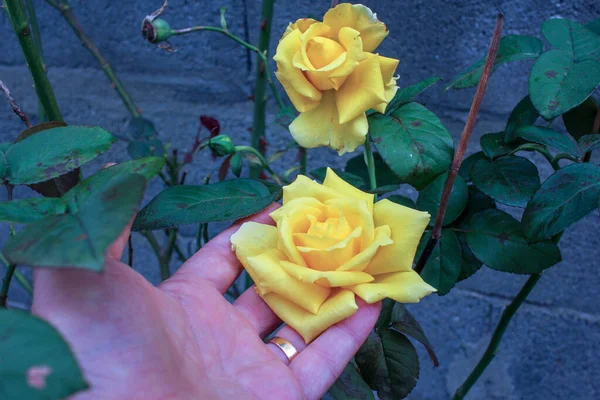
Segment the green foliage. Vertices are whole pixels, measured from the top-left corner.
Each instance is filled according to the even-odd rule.
[[[196,186],[172,186],[160,193],[145,207],[140,211],[133,225],[133,230],[151,230],[175,227],[186,224],[215,222],[241,218],[258,212],[280,198],[282,194],[282,190],[280,186],[250,179],[238,179],[223,181],[215,184]]]
[[[129,122],[127,129],[127,140],[129,141],[127,149],[129,154],[132,159],[137,159],[152,156],[161,157],[165,155],[166,151],[162,142],[158,138],[157,131],[153,122],[142,117],[134,117]]]
[[[439,366],[439,362],[431,344],[427,338],[423,330],[418,322],[414,317],[407,309],[405,305],[400,303],[394,302],[392,312],[390,329],[397,331],[418,341],[425,347],[435,367]]]
[[[542,34],[554,48],[540,56],[532,68],[529,80],[529,93],[533,104],[544,118],[549,119],[559,116],[580,104],[589,96],[600,83],[600,36],[589,30],[578,22],[562,19],[552,19],[545,22],[542,26]]]
[[[501,39],[493,69],[495,70],[500,65],[508,62],[538,58],[543,51],[544,46],[541,40],[537,38],[529,36],[513,35],[508,35]],[[478,84],[484,65],[485,57],[468,67],[456,77],[446,88],[446,90],[452,89],[459,89],[472,87]]]
[[[557,150],[563,153],[569,154],[575,157],[580,157],[581,150],[578,144],[569,139],[566,135],[562,134],[551,129],[537,126],[522,126],[516,130],[516,135],[525,140],[547,146]]]
[[[453,143],[452,138],[447,130],[433,113],[420,104],[413,102],[402,105],[390,115],[374,114],[369,117],[370,132],[379,153],[388,166],[400,179],[401,183],[408,183],[418,189],[422,189],[448,168],[452,160],[453,152]]]
[[[398,204],[414,209],[418,209],[414,201],[409,198],[406,197],[401,195],[392,195],[386,198],[388,200]]]
[[[481,151],[480,152],[474,153],[464,159],[461,165],[459,170],[459,174],[465,182],[469,182],[472,168],[476,162],[482,159],[486,159],[487,155]]]
[[[568,165],[556,172],[546,180],[535,194],[525,209],[522,222],[525,235],[531,242],[537,242],[556,235],[585,216],[590,212],[598,207],[600,199],[600,167],[587,163]]]
[[[471,180],[477,188],[497,201],[504,204],[517,207],[525,207],[530,198],[540,186],[540,181],[537,168],[534,164],[525,158],[513,156],[506,156],[493,161],[483,159],[478,161],[471,170]]]
[[[533,105],[529,96],[525,96],[512,111],[507,122],[504,132],[505,136],[504,141],[508,143],[515,141],[517,137],[516,132],[517,129],[523,126],[527,126],[532,125],[536,122],[540,115]]]
[[[455,233],[455,234],[460,246],[461,252],[461,268],[459,276],[457,282],[467,279],[476,273],[480,269],[483,264],[473,253],[469,246],[463,233],[459,233]]]
[[[405,398],[415,388],[419,375],[419,360],[415,349],[411,342],[402,334],[392,329],[383,328],[376,333],[371,334],[355,356],[356,361],[362,376],[371,388],[376,391],[380,400],[395,400]]]
[[[377,180],[378,186],[389,186],[398,185],[402,182],[394,173],[383,160],[379,153],[373,153]],[[345,167],[345,172],[361,178],[366,186],[369,181],[368,171],[366,165],[363,154],[361,154],[348,160]]]
[[[0,310],[0,352],[2,359],[0,366],[0,385],[3,399],[24,399],[33,400],[62,399],[89,387],[69,346],[56,329],[43,320],[24,312],[16,310]]]
[[[437,293],[441,296],[449,293],[456,283],[460,274],[462,261],[460,244],[454,233],[451,229],[443,229],[439,244],[435,247],[420,276],[429,284],[437,289]],[[423,239],[420,243],[417,252],[417,259],[420,257],[430,236],[425,234]]]
[[[405,104],[413,101],[416,96],[435,84],[442,80],[438,77],[432,77],[406,87],[399,88],[393,98],[388,104],[386,108],[385,114],[390,115],[395,111],[401,106]]]
[[[591,135],[586,135],[581,137],[578,142],[578,143],[580,147],[583,152],[590,152],[599,148],[600,148],[600,134],[589,134]]]
[[[122,231],[135,212],[141,201],[147,180],[139,174],[129,174],[110,181],[104,185],[96,188],[94,195],[86,198],[84,202],[79,202],[77,211],[55,216],[49,216],[27,226],[15,236],[10,238],[4,250],[5,256],[11,263],[42,267],[52,267],[56,268],[75,267],[99,271],[103,269],[106,250]]]
[[[489,267],[498,271],[522,274],[530,274],[539,273],[561,261],[560,251],[554,241],[548,240],[534,244],[530,244],[523,234],[521,224],[509,215],[496,209],[489,209],[477,213],[470,217],[466,225],[466,238],[469,246],[475,256]]]
[[[10,201],[0,203],[0,221],[5,222],[30,223],[44,218],[50,215],[56,215],[66,212],[66,205],[62,198],[31,198],[27,199]]]
[[[495,133],[489,133],[482,136],[480,140],[480,145],[484,154],[491,160],[493,160],[498,157],[511,153],[521,143],[515,143],[514,141],[510,144],[505,141],[505,132],[499,132]]]
[[[593,130],[594,121],[598,110],[598,107],[595,101],[592,97],[588,97],[584,102],[565,113],[562,116],[564,124],[567,130],[575,139],[579,140],[582,136],[594,133]]]
[[[360,189],[366,189],[367,183],[362,177],[349,172],[345,172],[338,169],[333,169],[336,174],[341,178],[352,185]],[[326,177],[327,167],[323,167],[313,170],[309,174],[322,183]]]
[[[431,216],[430,225],[433,225],[439,208],[443,190],[448,176],[448,172],[439,176],[420,192],[416,203],[418,210],[430,212]],[[452,188],[443,222],[443,227],[456,220],[466,207],[468,199],[468,189],[466,183],[460,175],[457,175],[455,182]]]
[[[361,376],[356,366],[352,361],[345,368],[341,375],[327,392],[336,400],[376,400],[371,389]]]
[[[5,179],[12,184],[30,184],[49,180],[77,168],[96,157],[108,149],[117,140],[110,133],[98,127],[72,126],[66,126],[45,130],[26,138],[10,147],[3,153],[7,167]]]

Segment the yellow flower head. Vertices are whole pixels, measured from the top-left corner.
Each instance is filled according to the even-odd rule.
[[[436,290],[411,269],[419,241],[430,219],[430,215],[386,200],[373,203],[374,196],[354,188],[328,169],[323,185],[301,175],[291,184],[284,187],[283,206],[270,214],[277,226],[247,222],[231,237],[232,248],[241,262],[256,284],[256,291],[276,314],[286,323],[297,331],[308,343],[330,326],[354,314],[357,309],[355,294],[370,304],[388,297],[403,303],[413,303]]]
[[[399,61],[372,53],[388,34],[387,28],[367,6],[342,3],[327,12],[321,22],[311,19],[301,19],[289,25],[278,46],[274,58],[278,68],[276,75],[296,108],[302,114],[290,124],[290,131],[294,138],[301,146],[309,148],[328,146],[338,151],[340,155],[354,150],[364,142],[369,127],[365,113],[370,108],[383,113],[387,104],[393,97],[397,89],[394,73]]]

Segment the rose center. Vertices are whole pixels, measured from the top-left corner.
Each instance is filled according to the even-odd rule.
[[[346,51],[345,48],[335,41],[327,38],[319,37],[314,37],[307,44],[307,55],[311,63],[316,70],[328,65],[336,59]]]

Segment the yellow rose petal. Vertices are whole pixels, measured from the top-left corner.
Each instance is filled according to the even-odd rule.
[[[318,90],[309,82],[301,71],[293,66],[293,59],[295,54],[300,52],[302,43],[299,37],[303,34],[298,30],[294,30],[287,35],[279,42],[274,59],[276,61],[278,69],[276,75],[284,87],[295,107],[301,112],[307,111],[316,107],[321,99],[321,92]]]
[[[310,26],[318,21],[315,20],[311,18],[300,18],[302,19],[298,19],[295,23],[290,23],[286,29],[286,30],[283,35],[283,37],[290,33],[294,30],[296,29],[300,31],[300,33],[304,33]]]
[[[376,202],[374,209],[374,218],[375,226],[389,225],[391,229],[391,237],[393,244],[380,248],[364,271],[372,275],[401,271],[412,271],[412,266],[417,247],[421,237],[430,219],[429,213],[418,211],[392,202],[386,199]]]
[[[368,283],[347,287],[368,303],[371,304],[386,298],[390,298],[401,303],[417,303],[422,298],[437,290],[425,282],[414,270],[404,272],[398,272],[375,276],[375,281]]]
[[[391,228],[387,225],[376,227],[375,230],[375,237],[371,244],[365,249],[343,264],[339,267],[338,267],[336,271],[360,271],[364,270],[380,248],[380,247],[387,246],[393,243],[390,237],[391,235]]]
[[[325,205],[332,207],[340,207],[343,211],[344,218],[347,219],[349,225],[353,227],[361,226],[362,230],[362,235],[360,244],[357,248],[357,253],[366,249],[372,242],[375,236],[375,226],[373,218],[373,214],[369,209],[368,202],[360,199],[347,197],[347,198],[334,199],[326,200]],[[329,215],[329,210],[325,212]]]
[[[316,315],[306,311],[292,302],[276,294],[268,294],[262,297],[277,316],[301,335],[307,345],[329,327],[353,315],[358,309],[354,297],[354,293],[348,290],[339,290],[328,299],[321,307]]]
[[[316,283],[319,285],[326,287],[333,287],[352,286],[373,281],[373,277],[361,271],[319,271],[304,267],[290,262],[282,261],[280,265],[288,274],[301,282],[310,283]]]
[[[363,44],[363,48],[365,52],[373,52],[389,33],[384,23],[377,20],[376,16],[368,7],[359,4],[353,5],[347,3],[343,3],[330,10],[324,15],[323,22],[332,28],[332,35],[338,32],[344,27],[350,27],[360,32]]]
[[[301,59],[294,59],[294,63],[299,69],[302,64],[309,70],[313,70],[317,69],[312,63],[308,55],[310,44],[313,38],[320,37],[327,38],[330,31],[331,31],[330,27],[322,23],[318,22],[309,26],[307,30],[299,36],[301,42],[300,53],[302,57]]]
[[[383,81],[386,85],[390,83],[394,76],[395,71],[399,63],[399,60],[378,55],[381,71]]]
[[[394,97],[396,93],[399,88],[395,85],[395,80],[393,80],[393,84],[389,85],[385,87],[385,93],[386,101],[377,105],[372,107],[374,110],[380,113],[384,114],[386,110],[388,104]]]
[[[339,155],[353,151],[359,146],[363,144],[368,130],[368,124],[366,116],[364,112],[360,115],[344,124],[339,124],[339,119],[336,102],[336,94],[334,90],[330,90],[323,93],[320,103],[317,107],[309,111],[301,113],[292,123],[289,128],[293,137],[300,146],[307,148],[313,148],[323,146],[328,146],[338,151]]]
[[[362,114],[370,108],[386,101],[384,86],[378,55],[371,54],[367,54],[367,58],[358,65],[342,86],[336,93],[336,102],[339,115],[339,123],[344,124]]]
[[[247,258],[258,255],[266,251],[277,247],[278,235],[277,228],[274,226],[262,224],[254,222],[246,222],[231,236],[230,241],[232,245],[232,249],[236,254],[237,257],[245,266]]]
[[[334,190],[339,193],[343,197],[347,197],[354,198],[365,201],[368,209],[371,214],[373,212],[373,208],[374,194],[366,193],[355,187],[350,184],[338,176],[332,169],[328,167],[326,172],[326,176],[324,180],[323,185]]]
[[[323,249],[319,248],[313,248],[298,246],[296,248],[300,253],[306,264],[310,268],[321,271],[333,271],[356,254],[357,250],[355,246],[355,239],[360,238],[363,229],[359,226],[354,229],[352,233],[342,240],[338,241],[335,245]],[[302,263],[295,262],[298,264],[303,265]]]
[[[295,184],[293,182],[292,184],[284,187],[284,205],[269,214],[269,215],[276,223],[284,216],[288,215],[295,212],[296,208],[300,207],[316,209],[320,211],[311,211],[310,215],[320,215],[323,208],[325,208],[323,203],[314,197],[295,197],[290,194],[290,186]],[[301,176],[312,182],[314,182],[304,176]],[[288,192],[287,199],[285,192]],[[292,193],[295,191],[292,188]]]
[[[359,32],[349,27],[344,27],[340,29],[338,41],[346,50],[347,56],[343,64],[330,73],[329,78],[335,90],[338,90],[346,80],[349,75],[354,71],[361,61],[363,61],[367,56],[364,52]]]
[[[278,241],[277,248],[286,254],[289,260],[302,265],[306,265],[304,259],[298,250],[294,240],[294,234],[307,231],[310,225],[310,221],[307,215],[318,215],[323,211],[317,208],[307,207],[297,204],[292,208],[289,204],[283,207],[287,208],[287,213],[282,215],[277,221],[278,237]]]
[[[292,277],[281,267],[280,262],[285,260],[285,256],[276,249],[271,249],[261,254],[247,258],[247,263],[246,268],[255,282],[257,292],[262,296],[271,293],[275,293],[283,297],[315,315],[325,300],[329,297],[330,289],[314,284],[304,283]]]
[[[296,179],[290,184],[283,187],[283,203],[284,207],[290,202],[297,199],[306,198],[311,198],[323,203],[327,200],[333,198],[338,198],[341,196],[333,190],[324,186],[313,180],[303,175],[298,175]]]

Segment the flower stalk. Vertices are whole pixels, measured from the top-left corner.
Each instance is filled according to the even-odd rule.
[[[374,158],[370,143],[370,137],[368,134],[364,146],[364,152],[366,160],[369,178],[370,189],[373,191],[377,188],[376,175],[376,171],[374,162]],[[377,195],[376,193],[374,201],[377,201]]]
[[[461,165],[471,136],[489,79],[493,71],[493,68],[501,37],[503,22],[503,15],[501,12],[497,18],[496,24],[484,66],[466,123],[446,181],[442,194],[440,204],[431,236],[422,254],[416,264],[414,271],[420,274],[440,239],[442,230],[442,225],[448,204],[452,188]]]
[[[34,85],[38,98],[47,114],[49,120],[62,122],[63,119],[50,82],[45,71],[43,62],[37,49],[32,35],[27,16],[26,11],[21,0],[4,0],[9,17],[20,44],[28,66],[34,82]]]

